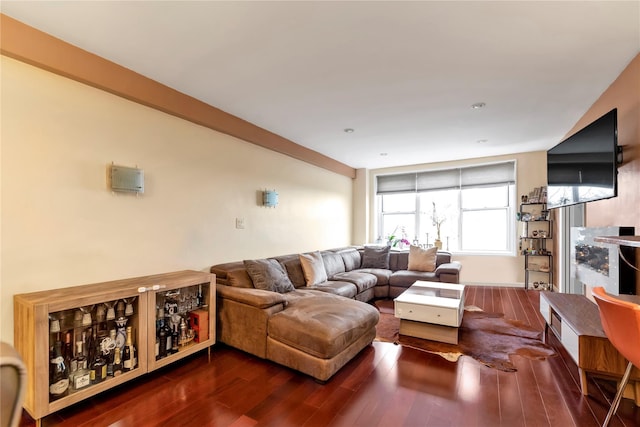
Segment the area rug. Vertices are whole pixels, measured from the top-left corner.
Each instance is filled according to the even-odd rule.
[[[377,326],[377,335],[376,340],[389,342],[437,354],[450,361],[456,362],[462,354],[471,357],[487,366],[506,372],[513,372],[517,370],[510,357],[516,355],[537,360],[543,360],[556,354],[552,348],[541,341],[542,333],[517,320],[505,319],[503,314],[485,312],[476,307],[466,307],[459,333],[458,345],[437,342],[403,335],[399,335],[400,320],[394,316],[393,300],[379,300],[374,303],[380,313],[380,320]]]

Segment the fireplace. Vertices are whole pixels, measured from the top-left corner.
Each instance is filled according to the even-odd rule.
[[[571,231],[570,260],[571,258],[569,292],[586,295],[591,299],[591,288],[598,286],[604,287],[607,292],[614,295],[625,294],[635,294],[635,271],[621,258],[618,246],[594,241],[595,236],[615,236],[634,235],[634,227],[611,227],[572,227]],[[633,247],[620,247],[623,256],[629,260],[635,259]]]

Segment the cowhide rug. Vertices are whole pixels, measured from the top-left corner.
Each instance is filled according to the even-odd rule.
[[[503,314],[485,312],[476,307],[466,307],[459,333],[459,341],[457,345],[438,342],[403,335],[399,335],[400,320],[393,315],[393,300],[379,300],[374,303],[380,313],[380,320],[377,326],[377,335],[376,340],[390,342],[437,354],[452,362],[457,361],[461,355],[466,355],[490,367],[503,371],[512,372],[517,370],[510,359],[511,354],[538,360],[543,360],[555,354],[555,350],[541,341],[542,333],[517,320],[505,319]]]

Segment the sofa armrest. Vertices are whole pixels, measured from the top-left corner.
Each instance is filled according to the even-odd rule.
[[[441,264],[436,268],[435,273],[438,277],[443,274],[459,275],[462,265],[457,261],[452,261],[450,262]]]
[[[241,288],[218,284],[216,288],[217,297],[220,297],[248,305],[256,308],[265,309],[280,304],[286,305],[286,298],[281,294],[276,292],[258,289]]]
[[[216,288],[217,305],[216,310],[216,327],[217,331],[216,340],[262,358],[266,358],[266,349],[268,321],[271,316],[282,311],[285,307],[287,302],[284,296],[278,293],[264,290],[232,287],[218,284]]]

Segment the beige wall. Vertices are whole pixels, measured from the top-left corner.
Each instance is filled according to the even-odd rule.
[[[375,175],[380,174],[404,172],[445,168],[510,160],[515,160],[517,167],[517,190],[518,202],[520,194],[528,194],[532,189],[546,184],[546,151],[535,152],[473,159],[461,161],[414,165],[394,168],[376,169],[369,172],[369,179],[371,183],[375,182]],[[463,284],[524,285],[524,260],[521,255],[513,256],[498,256],[454,255],[454,260],[460,261],[463,265],[460,279]],[[368,241],[373,242],[376,238],[376,208],[375,203],[369,203],[369,221],[371,225],[369,229]],[[374,185],[369,185],[369,200],[375,200]]]
[[[0,328],[2,341],[13,341],[12,295],[20,293],[184,269],[206,270],[215,263],[347,245],[351,243],[353,182],[349,178],[214,131],[11,59],[2,56],[1,90],[1,197]],[[127,166],[138,166],[145,171],[145,194],[139,197],[126,194],[113,194],[107,188],[107,166],[112,162]],[[276,189],[280,196],[280,205],[274,209],[260,206],[258,198],[261,189]],[[235,217],[243,217],[247,226],[244,230],[235,229]]]

